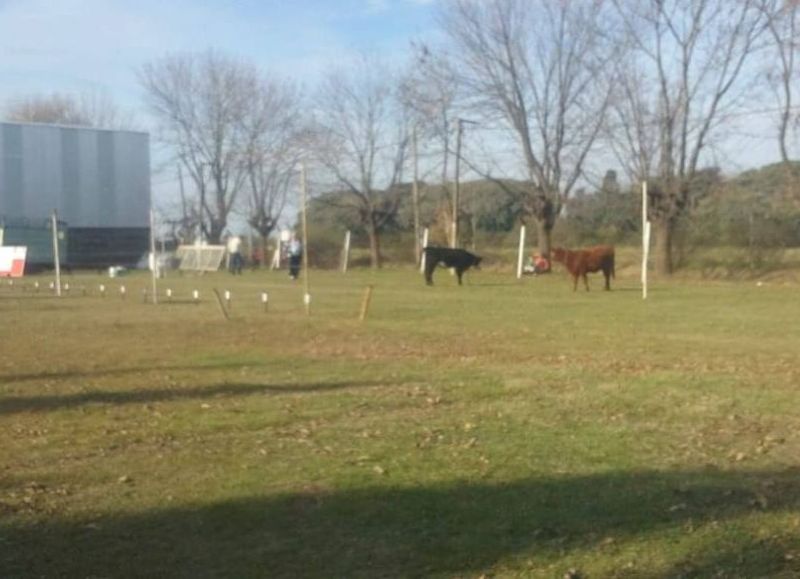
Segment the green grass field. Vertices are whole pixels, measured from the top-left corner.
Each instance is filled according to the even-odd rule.
[[[292,284],[283,273],[249,273],[235,280],[225,274],[163,279],[176,298],[157,307],[142,302],[145,275],[127,277],[128,298],[119,298],[117,281],[76,274],[69,295],[57,300],[43,292],[0,286],[0,576],[7,577],[589,577],[800,577],[800,302],[797,284],[657,282],[643,303],[634,274],[621,275],[613,292],[602,292],[596,275],[591,293],[574,292],[563,274],[518,282],[508,274],[475,271],[461,289],[445,271],[437,272],[433,289],[411,270],[340,273],[311,271],[312,315],[303,314],[302,284]],[[211,287],[234,292],[230,321],[223,320],[211,293]],[[375,285],[368,321],[356,321],[365,285]],[[260,291],[269,290],[269,312],[262,311]],[[199,305],[188,299],[194,287],[202,291]],[[106,298],[96,295],[99,282],[109,286]]]

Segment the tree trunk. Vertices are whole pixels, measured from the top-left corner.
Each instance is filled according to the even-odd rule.
[[[478,220],[477,215],[474,211],[470,216],[471,242],[470,241],[472,251],[475,252],[477,251],[477,240]]]
[[[655,269],[658,274],[668,276],[673,273],[672,247],[674,225],[669,221],[658,221],[654,222],[655,238]]]
[[[367,229],[370,245],[370,251],[371,267],[374,269],[378,269],[382,267],[382,261],[380,251],[379,234],[378,229],[374,221],[374,218],[369,218],[367,224]]]
[[[214,245],[218,245],[221,243],[222,235],[226,226],[225,221],[213,219],[210,224],[208,235],[207,243]]]
[[[536,218],[537,240],[539,254],[546,259],[550,261],[551,243],[552,225],[548,223],[547,219],[542,219]]]
[[[264,236],[262,235],[260,239],[260,259],[259,268],[262,269],[269,267],[270,264],[267,263],[267,259],[271,260],[271,256],[268,257],[268,235]],[[280,241],[277,242],[280,243]]]

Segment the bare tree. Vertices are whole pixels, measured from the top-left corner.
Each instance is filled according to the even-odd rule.
[[[248,110],[258,98],[260,85],[258,72],[253,66],[227,57],[213,51],[203,53],[168,56],[147,64],[140,70],[140,82],[145,90],[147,103],[160,122],[160,137],[171,147],[197,187],[201,216],[200,221],[203,237],[214,243],[218,243],[227,225],[229,215],[248,175],[242,154],[247,142],[245,118]]]
[[[301,156],[298,136],[301,128],[301,94],[293,84],[276,79],[264,78],[259,84],[257,95],[244,115],[242,128],[245,139],[243,157],[247,179],[246,187],[247,193],[246,213],[248,222],[261,238],[262,255],[266,255],[266,244],[268,238],[278,224],[287,201],[287,194]]]
[[[622,65],[624,69],[614,125],[621,136],[616,142],[627,159],[623,164],[633,179],[649,179],[649,217],[655,226],[656,246],[656,268],[659,273],[670,274],[673,270],[672,252],[673,236],[676,223],[693,205],[692,186],[698,174],[702,154],[737,102],[735,87],[764,27],[764,19],[755,0],[614,0],[631,49]]]
[[[408,140],[407,122],[397,101],[394,81],[376,61],[362,58],[351,71],[333,71],[323,80],[317,99],[313,152],[319,162],[333,176],[334,186],[341,189],[349,207],[355,211],[369,238],[372,268],[381,268],[380,235],[385,226],[395,218],[401,198],[396,189],[401,182]]]
[[[445,231],[451,231],[453,211],[452,200],[448,190],[449,162],[451,151],[452,129],[456,126],[457,120],[456,108],[458,96],[458,86],[456,74],[451,65],[450,60],[444,52],[435,50],[423,43],[412,43],[412,59],[407,72],[400,86],[400,98],[415,128],[418,139],[434,149],[429,153],[440,159],[439,166],[441,170],[440,203],[448,209],[441,214],[451,216],[445,226]]]
[[[133,129],[135,125],[132,115],[121,110],[107,94],[95,92],[88,92],[75,95],[56,93],[46,95],[30,95],[13,101],[6,107],[5,118],[11,121],[38,123],[51,123],[87,127],[114,129]]]
[[[779,109],[778,132],[778,141],[782,161],[786,164],[790,159],[788,144],[792,122],[800,125],[800,114],[793,119],[793,93],[800,78],[800,68],[797,63],[797,58],[800,51],[800,41],[798,37],[800,30],[800,4],[790,0],[762,0],[770,42],[770,53],[776,55],[779,66],[775,68],[772,57],[768,59],[767,79],[774,90]]]
[[[585,162],[600,132],[610,96],[607,68],[614,54],[613,31],[608,29],[606,4],[601,2],[554,2],[547,0],[450,0],[441,13],[442,25],[453,45],[454,65],[470,106],[489,124],[497,123],[509,131],[526,171],[528,185],[524,191],[515,190],[507,193],[521,197],[525,216],[533,217],[537,225],[539,249],[543,255],[549,255],[552,228],[567,198],[584,173]],[[471,162],[469,166],[491,179],[490,171]],[[502,187],[505,181],[492,178]]]

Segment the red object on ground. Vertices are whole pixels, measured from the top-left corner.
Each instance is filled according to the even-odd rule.
[[[0,277],[5,277],[18,278],[23,277],[24,273],[27,250],[27,247],[17,247],[10,246],[6,247],[0,247]]]

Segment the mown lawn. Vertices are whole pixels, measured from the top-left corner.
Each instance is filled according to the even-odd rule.
[[[618,280],[614,291],[574,292],[561,274],[518,282],[507,274],[476,271],[462,288],[443,270],[429,289],[411,269],[379,272],[311,272],[312,315],[303,313],[302,287],[277,273],[249,273],[236,280],[225,274],[162,279],[161,290],[172,287],[176,298],[157,307],[141,302],[146,276],[127,277],[128,298],[119,298],[118,281],[75,275],[68,295],[60,299],[0,282],[0,577],[15,577],[797,577],[800,566],[800,287],[773,283],[656,283],[643,303],[633,274]],[[230,322],[222,318],[211,293],[211,287],[233,292]],[[356,321],[365,285],[375,285],[368,321]],[[269,311],[264,313],[258,294],[269,290]],[[193,288],[201,291],[201,303],[190,303]],[[98,283],[108,285],[107,297],[98,296]]]

